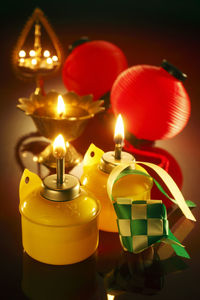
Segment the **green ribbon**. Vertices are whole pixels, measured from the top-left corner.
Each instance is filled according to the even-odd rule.
[[[114,182],[114,183],[120,179],[121,178],[127,175],[134,175],[134,174],[138,175],[142,175],[152,179],[155,184],[162,194],[166,196],[169,200],[176,204],[177,204],[176,200],[170,197],[163,188],[158,182],[157,180],[156,180],[151,176],[150,175],[139,170],[124,169],[121,173],[120,173]],[[186,200],[187,205],[192,208],[196,207],[196,204],[193,202],[189,200]],[[112,195],[111,195],[113,202],[114,200],[114,199]]]
[[[110,195],[113,202],[113,205],[118,218],[117,221],[121,243],[124,249],[134,253],[138,253],[142,251],[152,245],[159,242],[164,242],[170,244],[173,248],[176,254],[185,258],[191,258],[187,252],[184,247],[172,233],[169,228],[167,217],[166,208],[162,201],[154,200],[133,200],[126,198],[116,198],[116,202],[112,195]],[[167,194],[159,183],[150,175],[138,170],[125,169],[118,175],[114,182],[127,175],[142,175],[151,178],[161,192],[163,194],[169,199],[176,204],[176,200],[172,198]],[[187,201],[187,205],[194,208],[194,203],[191,201]]]

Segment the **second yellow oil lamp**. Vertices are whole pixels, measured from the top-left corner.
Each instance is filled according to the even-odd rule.
[[[135,158],[129,153],[122,151],[124,136],[124,131],[122,118],[120,114],[116,123],[115,134],[115,151],[104,152],[93,145],[90,146],[84,158],[83,174],[81,178],[81,184],[87,188],[91,193],[95,197],[101,202],[102,209],[100,214],[99,225],[100,230],[112,232],[118,232],[116,220],[116,215],[112,203],[111,203],[107,194],[107,184],[108,176],[115,166],[132,162],[131,167],[137,170],[147,173],[145,169],[135,163]],[[129,175],[120,179],[115,185],[113,189],[113,196],[117,195],[119,197],[126,197],[131,196],[135,200],[146,200],[150,199],[150,194],[153,183],[152,179],[148,177],[134,174],[135,175]]]

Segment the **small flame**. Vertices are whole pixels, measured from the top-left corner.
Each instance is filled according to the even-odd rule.
[[[55,158],[60,159],[64,158],[64,157],[66,153],[66,146],[65,141],[62,135],[60,133],[55,139],[53,145],[53,154]]]
[[[50,65],[53,63],[52,58],[48,57],[46,60],[46,62]]]
[[[58,61],[58,58],[55,54],[52,58],[53,61],[56,62]]]
[[[33,156],[33,161],[36,162],[38,161],[38,157],[37,156]]]
[[[115,129],[114,139],[116,144],[123,144],[124,136],[124,127],[123,120],[121,114],[119,114],[117,120],[116,124]]]
[[[33,58],[31,61],[32,65],[36,65],[37,63],[37,59]]]
[[[65,104],[61,95],[58,96],[57,108],[57,112],[60,118],[61,117],[65,114]]]
[[[107,294],[107,300],[114,300],[115,298],[115,296],[113,295]]]
[[[26,52],[24,50],[20,50],[19,55],[20,58],[24,58],[26,56]]]
[[[49,50],[45,50],[43,54],[45,56],[43,57],[47,57],[46,58],[50,56],[50,51]]]
[[[36,53],[35,50],[30,50],[29,54],[31,57],[35,57]]]

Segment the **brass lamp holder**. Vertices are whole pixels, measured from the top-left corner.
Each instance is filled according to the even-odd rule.
[[[82,134],[88,121],[98,113],[104,111],[104,107],[102,107],[104,100],[93,101],[92,95],[82,96],[82,97],[73,92],[69,92],[62,95],[66,108],[66,114],[60,117],[56,114],[57,99],[60,94],[55,91],[51,91],[45,95],[36,95],[35,93],[31,94],[29,98],[20,98],[17,107],[27,115],[31,117],[36,126],[39,133],[45,137],[52,141],[60,132],[64,137],[65,141],[69,142],[74,140]],[[67,168],[71,168],[78,164],[82,159],[82,155],[78,153],[74,147],[70,143],[66,150],[65,161],[65,165]],[[57,165],[52,153],[52,146],[51,144],[37,156],[37,161],[51,168],[55,168]]]

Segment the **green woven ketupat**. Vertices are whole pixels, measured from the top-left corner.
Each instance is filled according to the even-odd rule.
[[[128,169],[129,163],[124,165],[115,167],[109,176],[107,184],[107,191],[110,199],[114,207],[117,217],[117,221],[120,240],[123,248],[130,252],[139,253],[152,245],[159,242],[164,242],[170,244],[173,248],[177,255],[187,258],[191,258],[185,249],[172,233],[169,228],[167,217],[166,207],[161,200],[134,200],[130,197],[124,198],[118,197],[114,198],[112,194],[113,185],[121,178],[128,175],[134,175],[134,174],[151,177],[160,191],[172,201],[176,203],[176,201],[170,197],[163,189],[162,187],[154,178],[147,174],[138,170]]]
[[[167,217],[166,209],[162,202],[163,201],[155,200],[133,201],[126,199],[118,198],[114,204],[115,211],[118,217],[117,222],[121,241],[124,246],[127,250],[131,249],[131,252],[137,253],[142,251],[147,248],[153,244],[162,240],[168,238],[168,229],[169,227]]]

